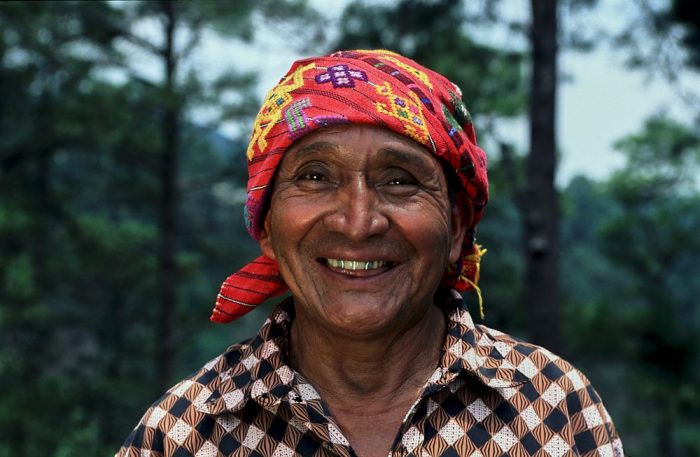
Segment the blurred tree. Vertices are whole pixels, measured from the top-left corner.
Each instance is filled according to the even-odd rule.
[[[641,454],[655,448],[656,454],[677,457],[699,455],[700,447],[696,432],[700,424],[700,357],[696,349],[700,344],[700,310],[697,304],[700,288],[695,278],[700,274],[700,238],[696,235],[700,223],[700,196],[697,179],[700,172],[700,137],[695,130],[663,117],[654,117],[647,121],[642,131],[618,142],[616,147],[627,156],[627,167],[612,175],[607,187],[619,209],[602,229],[603,249],[609,260],[623,274],[617,274],[614,295],[600,296],[603,314],[599,318],[616,324],[604,326],[607,344],[621,349],[618,357],[630,368],[616,382],[625,384],[620,392],[636,409],[645,411],[643,417],[632,415],[625,417],[627,429],[635,433],[640,442],[636,443]]]
[[[170,317],[182,312],[179,336],[187,346],[169,378],[183,375],[231,342],[231,330],[195,331],[206,318],[221,279],[254,254],[255,245],[247,240],[240,216],[244,197],[245,147],[222,137],[210,127],[193,127],[192,110],[207,107],[212,123],[250,117],[256,107],[251,88],[256,78],[224,68],[221,75],[200,71],[193,61],[198,41],[193,32],[217,34],[220,27],[228,38],[252,41],[258,17],[289,20],[297,28],[314,18],[302,1],[237,2],[236,9],[214,2],[5,2],[0,5],[0,256],[3,266],[0,277],[0,455],[103,455],[114,451],[165,380],[154,362],[158,338],[155,334],[158,254],[163,224],[157,212],[162,204],[175,205],[176,232],[170,267],[176,266],[179,290],[168,311]],[[163,79],[150,80],[139,70],[171,55],[171,86]],[[152,37],[159,23],[167,33],[170,7],[174,8],[171,50],[167,50],[167,35]],[[175,168],[163,160],[167,149],[175,154]],[[138,50],[156,52],[136,65]],[[169,181],[170,200],[164,198],[165,175]]]
[[[529,152],[527,156],[524,195],[522,200],[525,273],[523,296],[523,301],[530,311],[528,322],[532,341],[560,353],[565,353],[566,346],[562,333],[562,307],[560,293],[560,199],[555,180],[557,168],[556,114],[558,86],[562,83],[558,66],[558,56],[561,48],[578,51],[589,51],[593,45],[592,39],[573,26],[567,27],[568,23],[574,23],[577,12],[595,5],[596,0],[530,0],[531,22],[528,27],[530,44],[531,58],[529,101]],[[560,20],[561,13],[565,13],[566,24]]]
[[[700,138],[693,129],[663,117],[648,119],[641,131],[618,142],[617,147],[627,158],[627,164],[604,183],[580,177],[572,180],[563,193],[562,256],[562,291],[565,315],[565,334],[570,336],[568,343],[572,355],[589,376],[593,378],[620,430],[629,455],[650,454],[683,457],[697,455],[700,447],[696,433],[700,419],[700,359],[695,349],[700,343],[700,309],[696,303],[700,287],[694,278],[700,271],[700,244],[695,233],[700,225],[700,196],[697,179],[700,168]]]
[[[245,94],[253,81],[252,75],[240,77],[231,69],[211,81],[190,70],[185,79],[182,73],[206,30],[223,36],[248,41],[254,38],[254,14],[260,13],[270,20],[298,20],[311,17],[311,12],[301,0],[287,1],[283,0],[245,1],[233,5],[217,2],[183,2],[163,0],[155,2],[136,2],[123,5],[129,26],[120,32],[121,36],[159,62],[162,67],[162,77],[156,83],[159,94],[157,103],[160,114],[160,149],[158,155],[160,182],[159,212],[158,283],[157,347],[155,357],[158,392],[164,389],[174,380],[174,363],[177,353],[176,310],[178,301],[177,286],[178,282],[177,251],[181,233],[180,220],[181,195],[178,187],[183,130],[181,126],[188,108],[214,100],[214,105],[220,105],[222,92],[229,91]],[[218,109],[223,113],[240,115],[246,112],[250,115],[254,114],[255,105],[250,96],[243,96],[243,103],[232,108]],[[148,39],[139,25],[152,20],[159,26],[160,43]]]
[[[700,14],[693,0],[663,0],[659,1],[637,0],[628,17],[626,25],[618,32],[614,33],[612,42],[615,47],[624,51],[627,65],[644,72],[651,76],[660,76],[670,82],[673,89],[688,106],[692,108],[700,120],[700,95],[697,88],[684,82],[683,76],[687,71],[696,72],[700,69]]]
[[[672,0],[668,16],[669,20],[681,25],[684,29],[681,41],[686,48],[688,53],[687,58],[687,63],[697,69],[700,69],[700,11],[697,7],[696,3],[691,0]]]
[[[562,352],[561,317],[559,298],[559,202],[555,186],[556,156],[555,121],[556,115],[558,31],[557,14],[558,0],[531,0],[532,22],[530,33],[532,58],[531,65],[529,103],[530,137],[530,149],[527,157],[526,176],[526,192],[524,222],[525,258],[526,265],[524,297],[525,305],[531,310],[529,324],[533,341],[557,352]]]
[[[98,429],[88,429],[87,405],[97,391],[96,386],[78,386],[71,376],[81,377],[96,368],[86,369],[85,365],[96,361],[96,339],[86,322],[96,314],[78,311],[68,289],[72,280],[86,286],[75,272],[88,273],[76,260],[76,250],[93,235],[84,219],[62,198],[64,189],[59,183],[84,170],[65,165],[75,155],[83,155],[96,172],[101,164],[91,153],[102,150],[109,137],[109,122],[91,122],[94,107],[104,102],[112,103],[114,92],[93,77],[100,60],[114,58],[113,34],[106,32],[121,16],[103,3],[77,4],[40,3],[31,6],[16,2],[0,5],[0,186],[0,257],[4,266],[0,280],[0,339],[0,381],[3,394],[0,399],[0,455],[39,455],[54,447],[62,431],[66,441],[81,440]],[[41,417],[63,417],[66,421],[52,426],[42,421]],[[130,231],[118,234],[129,238],[141,229],[133,225]],[[99,309],[103,301],[99,300],[93,304]],[[105,360],[111,360],[111,353],[105,352]],[[66,412],[66,405],[76,405]]]
[[[490,159],[489,170],[489,184],[491,199],[488,205],[487,215],[479,224],[479,240],[489,251],[481,265],[482,275],[480,282],[485,299],[487,326],[503,329],[521,336],[527,334],[528,320],[528,308],[520,305],[523,291],[524,265],[522,250],[522,204],[523,195],[525,158],[517,153],[512,145],[502,142],[499,146],[500,155]]]

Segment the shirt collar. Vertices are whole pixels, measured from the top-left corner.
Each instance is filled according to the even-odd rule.
[[[481,325],[475,325],[461,296],[454,291],[455,307],[448,314],[448,331],[443,347],[443,352],[440,364],[430,381],[438,386],[453,380],[458,376],[465,373],[473,376],[488,387],[495,388],[511,388],[530,381],[533,374],[528,370],[520,370],[519,365],[532,350],[530,345],[522,343],[503,333]]]
[[[233,346],[225,353],[208,363],[193,380],[204,385],[200,402],[195,402],[196,409],[209,414],[239,411],[250,399],[265,407],[274,407],[287,397],[292,397],[291,392],[297,373],[288,365],[287,352],[290,326],[294,316],[294,308],[292,299],[287,299],[276,308],[264,323],[256,337],[242,344]],[[530,377],[514,363],[533,351],[531,347],[497,331],[483,326],[475,326],[466,306],[460,296],[455,292],[455,307],[447,312],[448,328],[440,363],[426,385],[425,395],[449,384],[462,374],[471,375],[490,388],[511,388],[530,381]],[[298,404],[298,399],[290,401]]]
[[[250,399],[264,406],[275,406],[290,392],[295,373],[289,365],[286,357],[290,326],[294,316],[293,302],[288,298],[278,306],[267,319],[255,337],[241,344],[232,346],[223,354],[206,365],[195,379],[201,379],[207,383],[205,393],[210,393],[206,399],[195,405],[199,411],[211,414],[239,411]]]

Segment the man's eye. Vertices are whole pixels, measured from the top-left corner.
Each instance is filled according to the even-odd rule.
[[[316,172],[306,172],[299,175],[298,175],[297,179],[304,180],[317,181],[321,181],[325,180],[325,176],[323,174]]]
[[[415,177],[408,173],[391,173],[384,182],[385,182],[384,188],[387,195],[391,195],[397,197],[404,197],[412,195],[416,192],[419,184]]]
[[[398,172],[390,173],[386,181],[388,185],[393,186],[404,186],[415,185],[417,182],[416,178],[408,172],[400,171]]]
[[[398,178],[393,178],[389,180],[388,184],[391,185],[397,186],[404,185],[409,185],[414,184],[414,181],[408,178],[404,177],[396,177]]]

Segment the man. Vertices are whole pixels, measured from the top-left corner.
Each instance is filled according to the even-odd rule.
[[[388,456],[529,456],[622,456],[622,444],[600,399],[583,374],[550,352],[473,323],[458,292],[477,288],[481,250],[475,243],[475,229],[488,199],[485,154],[476,144],[475,132],[458,88],[440,75],[389,51],[346,51],[296,62],[278,85],[270,91],[256,121],[248,153],[250,175],[245,216],[249,233],[259,241],[263,255],[225,281],[211,320],[227,323],[273,295],[292,291],[253,339],[230,348],[191,377],[176,385],[150,408],[119,451],[119,456]]]

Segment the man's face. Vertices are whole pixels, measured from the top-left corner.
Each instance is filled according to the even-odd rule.
[[[459,208],[451,208],[445,176],[438,161],[421,145],[386,129],[364,125],[345,125],[320,130],[308,135],[290,147],[280,165],[260,240],[262,252],[279,263],[281,275],[294,296],[297,317],[332,331],[353,335],[379,334],[393,328],[405,328],[421,319],[433,304],[433,296],[447,265],[458,259],[466,225]]]

